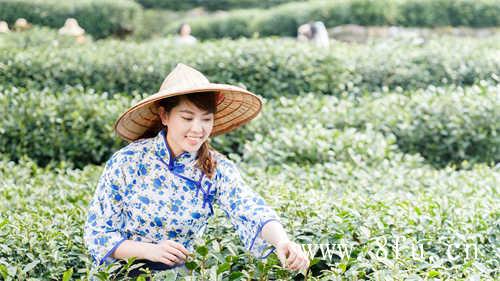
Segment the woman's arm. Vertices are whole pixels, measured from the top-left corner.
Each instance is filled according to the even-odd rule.
[[[135,257],[138,259],[148,259],[148,253],[151,252],[153,245],[152,243],[130,240],[126,240],[120,244],[118,248],[113,252],[112,257],[116,259],[120,259],[125,260],[131,257]]]
[[[282,264],[285,267],[292,270],[306,270],[309,266],[309,260],[306,254],[300,245],[294,242],[290,241],[282,225],[277,221],[270,221],[264,225],[260,234],[263,239],[274,245],[276,249],[276,253]]]
[[[189,253],[182,244],[171,240],[162,240],[157,244],[131,240],[125,240],[112,254],[113,258],[118,259],[123,259],[125,260],[131,257],[135,257],[138,259],[144,259],[156,262],[161,262],[167,265],[173,266],[177,264],[181,264],[185,262]]]

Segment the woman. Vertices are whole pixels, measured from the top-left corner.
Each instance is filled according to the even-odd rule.
[[[185,45],[192,45],[196,43],[197,43],[197,39],[193,36],[191,34],[191,29],[190,25],[186,23],[182,23],[178,29],[178,33],[174,40],[175,43],[180,45],[184,44]]]
[[[310,263],[299,245],[288,238],[276,214],[259,195],[246,186],[235,164],[221,154],[210,148],[208,143],[209,137],[231,131],[253,119],[261,111],[262,102],[257,96],[241,88],[229,85],[211,83],[201,73],[186,65],[180,64],[165,78],[159,92],[139,102],[120,116],[115,125],[115,130],[119,136],[131,143],[113,154],[106,164],[89,208],[88,218],[85,225],[84,240],[96,266],[133,257],[146,262],[146,266],[152,270],[178,269],[183,267],[187,257],[193,250],[193,238],[203,233],[208,218],[213,215],[213,208],[217,205],[223,210],[247,249],[256,257],[265,258],[274,250],[283,264],[290,270],[306,269]]]

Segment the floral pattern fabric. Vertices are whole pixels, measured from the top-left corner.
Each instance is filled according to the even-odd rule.
[[[153,243],[165,240],[172,240],[182,244],[188,251],[193,252],[193,240],[196,235],[203,233],[209,217],[213,216],[213,209],[217,205],[224,211],[247,250],[257,258],[266,258],[275,248],[258,235],[267,222],[280,220],[275,211],[269,207],[260,195],[256,193],[245,184],[237,167],[233,162],[221,154],[215,153],[217,168],[214,177],[210,180],[196,165],[197,157],[195,153],[185,152],[174,158],[165,140],[166,130],[161,130],[156,137],[136,140],[114,153],[106,163],[93,197],[90,203],[84,230],[84,242],[96,266],[104,263],[108,264],[117,261],[110,255],[125,239]],[[267,246],[271,248],[269,252],[263,253]]]

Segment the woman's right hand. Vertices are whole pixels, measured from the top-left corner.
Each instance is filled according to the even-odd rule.
[[[170,240],[164,240],[156,244],[152,244],[152,245],[146,254],[149,260],[156,262],[161,262],[167,265],[172,266],[179,265],[185,263],[187,259],[187,256],[191,254],[187,251],[183,245],[177,242]]]

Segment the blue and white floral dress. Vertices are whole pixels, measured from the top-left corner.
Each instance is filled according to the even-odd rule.
[[[110,255],[123,241],[128,240],[157,243],[163,240],[173,240],[184,245],[187,250],[193,252],[194,235],[204,231],[207,219],[213,215],[214,205],[218,205],[226,214],[244,245],[254,257],[265,258],[276,249],[259,236],[264,225],[272,220],[279,221],[276,212],[266,204],[262,197],[250,189],[243,180],[236,165],[220,153],[214,153],[217,164],[215,176],[210,180],[196,165],[196,153],[185,152],[174,158],[165,140],[166,131],[162,130],[155,137],[134,141],[113,154],[106,164],[89,207],[84,233],[84,242],[93,260],[94,266],[117,261]],[[264,250],[270,246],[270,250],[265,254]]]

